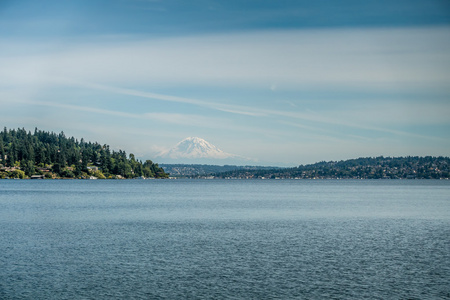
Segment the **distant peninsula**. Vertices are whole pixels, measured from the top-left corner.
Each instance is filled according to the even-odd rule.
[[[235,179],[449,179],[450,175],[450,157],[435,157],[429,156],[421,157],[417,156],[397,157],[381,157],[369,157],[337,161],[319,162],[314,164],[302,165],[290,168],[247,166],[239,166],[227,165],[223,166],[205,165],[161,164],[161,166],[173,176],[183,178],[207,178],[212,179],[216,178]]]
[[[252,170],[240,169],[232,171],[228,171],[214,174],[216,178],[250,178],[273,179],[449,179],[450,175],[450,157],[435,157],[429,156],[421,157],[417,156],[397,157],[381,157],[369,157],[338,161],[321,162],[290,168],[256,169]]]
[[[33,133],[24,129],[9,129],[5,128],[0,133],[0,179],[17,178],[21,179],[30,178],[37,178],[58,179],[62,178],[85,179],[119,179],[142,178],[167,178],[168,176],[160,166],[148,159],[144,162],[137,160],[133,154],[127,155],[125,151],[111,151],[109,146],[97,143],[87,142],[82,138],[78,140],[73,137],[66,137],[63,131],[58,134],[35,129]]]

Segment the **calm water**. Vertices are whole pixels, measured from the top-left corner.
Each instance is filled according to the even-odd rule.
[[[270,181],[252,180],[126,180],[122,181],[40,180],[0,180],[0,299],[315,299],[450,299],[450,181],[410,181],[274,180]]]

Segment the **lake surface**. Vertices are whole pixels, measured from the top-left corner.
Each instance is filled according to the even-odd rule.
[[[179,180],[0,180],[0,299],[294,299],[450,299],[450,181],[440,180]]]

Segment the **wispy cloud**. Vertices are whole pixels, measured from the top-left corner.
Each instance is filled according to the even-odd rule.
[[[151,99],[174,102],[187,103],[231,113],[259,117],[276,116],[281,117],[314,122],[322,124],[337,125],[360,129],[387,133],[396,135],[407,136],[424,139],[442,139],[427,135],[428,136],[388,128],[371,125],[372,124],[379,124],[381,120],[389,119],[392,122],[399,123],[406,121],[402,117],[402,110],[415,110],[415,114],[408,116],[408,124],[411,124],[411,118],[419,117],[420,112],[425,112],[420,119],[421,122],[430,121],[436,121],[436,113],[439,114],[441,121],[448,120],[446,117],[450,111],[450,105],[446,104],[440,104],[441,109],[436,110],[436,106],[431,108],[427,103],[408,105],[408,107],[400,106],[389,103],[382,107],[373,101],[374,107],[367,108],[363,111],[359,110],[350,109],[346,111],[332,111],[331,113],[340,117],[331,116],[330,113],[326,115],[309,111],[303,112],[272,110],[249,106],[218,104],[213,101],[205,101],[193,99],[153,93],[143,92],[136,90],[111,87],[95,84],[86,85],[92,88],[98,88],[109,92],[129,95]],[[146,116],[158,116],[162,121],[171,122],[187,123],[196,124],[191,120],[196,120],[192,116],[179,114],[146,114]],[[322,131],[317,127],[301,125],[303,128],[318,131]],[[215,124],[217,120],[210,119],[201,124]],[[352,122],[347,120],[354,120],[357,122]]]
[[[223,104],[211,101],[207,101],[189,98],[163,94],[142,91],[134,89],[121,88],[109,86],[99,84],[76,82],[77,85],[90,88],[97,89],[108,92],[113,93],[138,97],[149,99],[165,101],[181,103],[189,104],[214,109],[216,110],[238,114],[253,116],[261,116],[261,113],[251,111],[247,108],[243,106],[231,105]]]
[[[122,112],[86,106],[81,106],[69,104],[58,102],[45,101],[33,100],[16,100],[16,103],[20,103],[25,104],[36,106],[45,106],[55,108],[60,108],[69,111],[74,111],[72,110],[78,111],[95,113],[97,114],[114,116],[130,118],[142,118],[145,116],[136,114]]]

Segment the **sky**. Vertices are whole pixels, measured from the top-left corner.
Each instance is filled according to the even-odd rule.
[[[226,152],[252,159],[253,164],[288,166],[324,161],[379,156],[450,156],[450,2],[445,0],[367,0],[267,1],[233,0],[223,1],[201,0],[186,1],[176,0],[40,1],[0,0],[0,126],[51,131],[121,149],[142,159],[150,159],[187,137],[201,137]]]

